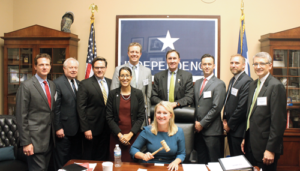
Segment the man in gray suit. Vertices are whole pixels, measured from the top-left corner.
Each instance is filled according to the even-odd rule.
[[[23,146],[23,153],[27,156],[28,166],[30,171],[34,171],[47,170],[52,150],[54,135],[54,131],[53,120],[54,114],[53,110],[55,105],[55,101],[54,97],[55,93],[55,85],[52,81],[47,79],[47,76],[50,71],[51,67],[51,57],[47,54],[39,54],[34,59],[36,74],[31,78],[22,83],[19,88],[17,92],[16,99],[16,112],[17,124],[20,135],[20,145]]]
[[[128,51],[129,63],[124,64],[120,66],[116,67],[112,80],[111,90],[118,88],[120,86],[119,77],[119,69],[125,66],[129,67],[133,71],[132,74],[131,86],[135,88],[139,89],[143,92],[145,104],[146,112],[147,116],[146,114],[145,118],[148,118],[148,122],[150,123],[150,101],[152,86],[152,79],[151,70],[148,68],[144,66],[139,63],[139,60],[142,54],[142,47],[139,43],[133,42],[134,43],[130,43],[128,47]]]
[[[179,69],[178,65],[180,61],[180,55],[178,51],[174,50],[169,50],[166,54],[166,60],[168,65],[168,69],[160,72],[154,75],[154,83],[152,91],[151,100],[152,105],[156,105],[161,101],[170,101],[173,108],[187,106],[193,104],[193,86],[192,73]]]
[[[198,163],[205,164],[209,162],[218,162],[218,159],[222,157],[221,154],[221,136],[223,132],[222,124],[221,119],[221,111],[225,98],[226,92],[226,88],[225,83],[221,80],[214,76],[213,72],[215,67],[214,61],[214,57],[208,54],[204,54],[201,59],[201,68],[204,74],[204,78],[200,79],[195,82],[194,90],[195,94],[195,128],[196,132],[195,137],[195,148],[197,152]]]

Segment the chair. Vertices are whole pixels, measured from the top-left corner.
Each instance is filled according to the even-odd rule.
[[[15,116],[9,115],[0,115],[0,151],[2,147],[14,146],[14,155],[16,159],[14,160],[8,160],[0,161],[0,170],[3,171],[27,171],[28,169],[26,158],[26,157],[23,153],[23,151],[22,147],[19,147],[19,133],[17,129],[16,120]]]
[[[185,161],[184,159],[183,163],[190,163],[190,156],[194,148],[194,125],[195,121],[194,116],[194,108],[192,107],[183,107],[181,108],[175,108],[174,110],[175,118],[175,122],[177,126],[183,129],[184,134],[185,138],[186,156]],[[151,116],[151,120],[153,120],[154,114],[154,107],[156,106],[151,106],[150,112]]]

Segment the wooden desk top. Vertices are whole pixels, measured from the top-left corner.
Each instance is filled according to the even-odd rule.
[[[121,167],[113,167],[113,171],[136,171],[140,168],[143,169],[147,169],[147,171],[168,171],[168,169],[167,168],[168,164],[164,164],[164,166],[154,166],[154,164],[152,163],[137,163],[127,162],[123,162]],[[65,166],[75,163],[73,162],[80,163],[97,163],[97,165],[94,171],[102,171],[102,162],[104,161],[86,160],[69,160],[65,165]],[[183,171],[183,168],[181,164],[180,163],[178,170],[179,171]]]

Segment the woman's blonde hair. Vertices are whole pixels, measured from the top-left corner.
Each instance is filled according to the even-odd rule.
[[[156,135],[157,135],[158,130],[158,126],[156,118],[156,113],[158,106],[163,106],[171,115],[171,117],[169,121],[168,134],[170,136],[172,136],[177,133],[178,129],[178,128],[175,123],[175,117],[173,109],[170,104],[170,102],[166,101],[162,101],[155,106],[154,115],[153,123],[150,125],[152,125],[151,132]]]

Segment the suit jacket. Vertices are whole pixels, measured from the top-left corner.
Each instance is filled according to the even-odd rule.
[[[66,76],[62,75],[54,81],[54,82],[56,86],[56,103],[54,112],[55,114],[54,127],[55,125],[55,131],[62,129],[64,130],[65,135],[70,136],[75,136],[79,129],[79,121],[77,111],[77,104],[76,95],[73,90]],[[79,82],[77,79],[73,79],[76,81],[78,88],[79,86]]]
[[[89,78],[82,81],[81,80],[77,94],[77,109],[79,117],[79,122],[81,127],[81,131],[84,132],[90,130],[92,131],[92,135],[99,135],[104,131],[106,130],[107,125],[105,115],[106,117],[106,107],[103,96],[102,91],[98,82],[94,75],[93,76]],[[109,79],[105,77],[105,79],[108,85],[108,89],[111,85],[111,79]]]
[[[54,114],[53,110],[55,106],[55,101],[54,97],[55,93],[55,84],[50,80],[48,80],[51,93],[51,109],[50,107],[45,93],[37,78],[34,76],[21,84],[17,92],[16,99],[16,114],[17,124],[20,135],[20,145],[24,146],[28,145],[32,143],[34,148],[34,153],[39,153],[46,152],[49,146],[50,136],[53,136],[54,140],[54,129],[53,122]],[[52,135],[50,134],[52,130]]]
[[[142,91],[144,98],[147,116],[150,118],[150,110],[151,104],[150,100],[152,87],[152,77],[151,70],[148,68],[140,64],[139,67],[139,73],[137,87],[134,87]],[[112,84],[110,89],[112,90],[120,87],[119,76],[119,70],[123,67],[125,66],[130,68],[129,63],[126,63],[126,64],[116,67],[112,80]],[[131,82],[131,87],[133,83],[134,82]],[[145,85],[144,83],[145,81]]]
[[[246,117],[248,96],[250,83],[254,80],[250,77],[244,72],[238,77],[238,78],[235,83],[233,87],[233,88],[237,89],[237,94],[235,95],[234,96],[228,88],[226,96],[227,97],[227,101],[225,106],[224,107],[224,119],[225,117],[225,112],[226,114],[226,118],[228,125],[230,129],[230,132],[229,132],[231,136],[243,138],[245,129],[246,129]],[[231,82],[229,86],[230,88],[232,83]]]
[[[225,97],[226,92],[226,88],[225,83],[221,80],[214,76],[211,77],[211,78],[206,84],[200,97],[200,91],[201,85],[203,81],[203,78],[196,81],[195,84],[194,88],[195,96],[195,120],[199,121],[203,128],[201,132],[203,135],[208,136],[215,136],[222,135],[223,131],[223,129],[221,119],[221,112],[223,105]],[[208,97],[204,98],[204,93],[206,92],[210,92],[211,97]]]
[[[131,130],[135,135],[139,132],[145,118],[144,111],[145,113],[145,108],[143,94],[141,90],[131,87],[130,107],[131,119],[131,123],[132,125]],[[115,135],[116,135],[121,131],[118,125],[119,119],[119,115],[123,114],[119,112],[120,98],[120,88],[116,88],[118,89],[115,89],[110,92],[107,104],[106,115],[107,122],[110,128]]]
[[[175,102],[178,102],[181,106],[185,106],[192,105],[193,103],[194,98],[193,93],[193,85],[192,74],[186,71],[184,71],[180,69],[178,69],[178,73],[176,74],[175,89],[174,96]],[[154,105],[158,104],[161,101],[168,101],[168,72],[170,70],[166,69],[168,70],[162,71],[154,75],[154,83],[152,91],[151,99],[151,103]]]
[[[286,127],[287,113],[286,108],[287,104],[286,95],[286,91],[283,85],[280,81],[269,74],[262,87],[257,98],[262,97],[266,97],[267,105],[257,106],[257,102],[254,104],[250,118],[250,129],[249,127],[250,135],[250,140],[252,152],[254,157],[257,161],[261,161],[263,157],[265,150],[279,154],[282,154],[283,150],[283,135]],[[248,116],[254,93],[257,86],[257,79],[250,84],[248,100],[247,117],[248,119]]]

